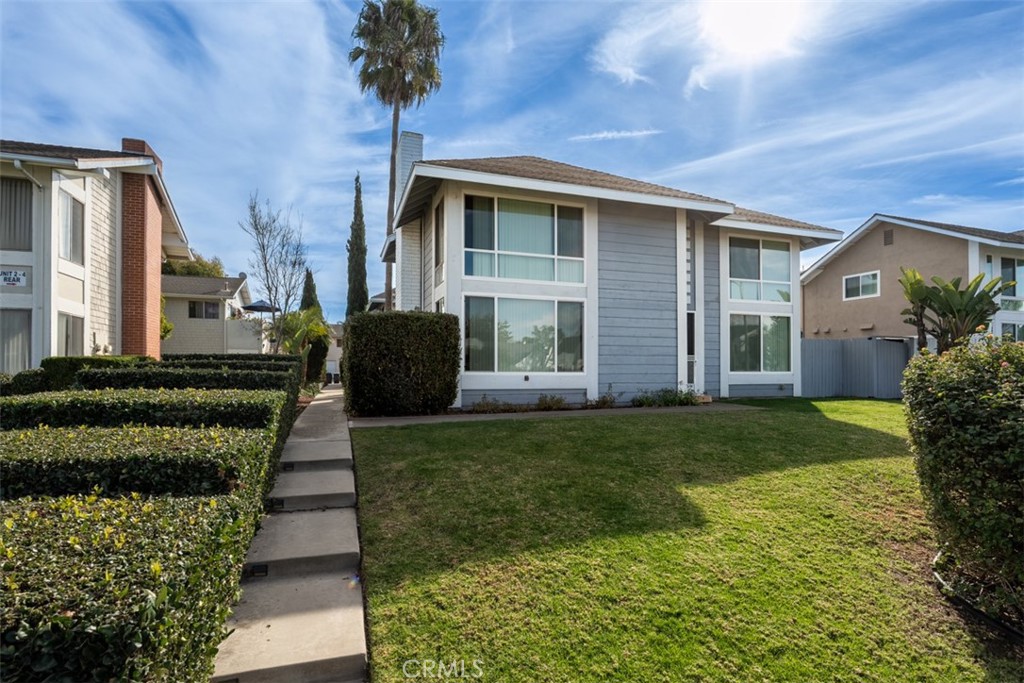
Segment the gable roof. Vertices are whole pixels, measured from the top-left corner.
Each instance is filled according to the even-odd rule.
[[[799,236],[804,248],[840,240],[842,235],[841,231],[738,207],[729,202],[665,186],[532,156],[511,156],[479,158],[430,160],[414,162],[395,214],[395,230],[425,214],[441,182],[451,180],[530,190],[577,195],[602,199],[693,210],[705,214],[712,225],[748,230],[764,230]],[[382,246],[381,257],[385,260],[393,259],[395,237],[392,233]]]
[[[42,158],[76,160],[81,159],[95,160],[100,159],[130,159],[151,160],[151,157],[133,152],[116,151],[28,142],[7,140],[0,140],[0,152],[12,155],[30,156]]]
[[[188,296],[203,297],[213,297],[221,299],[227,299],[234,298],[241,288],[243,305],[250,303],[250,297],[245,276],[233,277],[214,277],[161,275],[161,290],[162,294],[174,297],[184,297]]]
[[[1014,248],[1024,247],[1024,231],[1004,232],[968,226],[930,221],[876,213],[869,219],[846,237],[837,245],[805,270],[801,276],[801,283],[806,284],[819,275],[827,264],[861,239],[865,234],[878,225],[886,223],[966,240],[973,240],[994,246]]]

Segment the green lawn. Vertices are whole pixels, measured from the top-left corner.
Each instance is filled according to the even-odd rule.
[[[761,401],[762,410],[464,423],[353,431],[359,488],[373,677],[377,682],[406,680],[402,663],[427,660],[465,660],[466,677],[479,659],[484,681],[1016,681],[1024,677],[1020,660],[950,608],[933,587],[928,564],[934,550],[907,446],[901,406],[887,401]]]

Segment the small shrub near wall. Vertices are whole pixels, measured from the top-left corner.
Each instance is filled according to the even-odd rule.
[[[46,358],[41,361],[41,367],[47,376],[48,390],[58,391],[70,388],[74,386],[77,373],[83,369],[92,368],[130,367],[142,364],[155,362],[151,358],[143,356],[72,356],[68,357],[55,356]]]
[[[444,412],[454,401],[457,395],[460,352],[460,338],[458,317],[449,314],[416,312],[358,313],[347,320],[343,345],[343,379],[347,408],[350,413],[365,416],[430,414]]]
[[[994,616],[1024,624],[1024,426],[1024,342],[1003,343],[990,338],[980,344],[959,346],[939,356],[927,352],[913,359],[904,374],[903,391],[912,448],[928,512],[946,556],[944,572],[956,590]]]

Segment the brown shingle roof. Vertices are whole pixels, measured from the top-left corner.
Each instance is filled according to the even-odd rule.
[[[211,277],[163,275],[161,279],[161,290],[163,294],[194,296],[217,296],[221,298],[232,298],[246,280],[242,277]]]
[[[740,220],[767,225],[810,230],[834,233],[838,231],[833,229],[788,218],[736,206],[734,213],[720,220],[730,220],[728,219]]]
[[[884,214],[878,214],[879,218],[883,219],[887,218],[919,224],[971,236],[998,241],[1020,244],[1024,244],[1024,230],[1015,232],[1004,232],[973,227],[916,219]]]
[[[85,148],[6,140],[0,140],[0,152],[25,155],[73,160],[78,159],[94,159],[149,158],[144,154],[129,152]]]
[[[532,156],[513,156],[484,158],[432,160],[417,162],[419,164],[445,167],[485,173],[562,183],[696,201],[727,203],[717,199],[672,188]]]

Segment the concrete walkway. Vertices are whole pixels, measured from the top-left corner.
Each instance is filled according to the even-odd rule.
[[[658,407],[633,407],[598,409],[576,409],[556,411],[537,411],[498,413],[454,413],[438,415],[398,417],[360,418],[349,419],[348,426],[354,428],[388,427],[425,424],[469,422],[499,420],[519,420],[561,418],[672,414],[702,414],[724,412],[740,412],[760,409],[756,407],[730,403],[716,402],[698,406]]]
[[[298,418],[286,442],[270,504],[274,512],[266,516],[245,560],[242,597],[226,627],[235,631],[220,645],[213,681],[224,683],[338,683],[363,681],[367,673],[362,588],[357,574],[360,560],[351,442],[345,417],[341,388],[334,384],[320,393]]]

